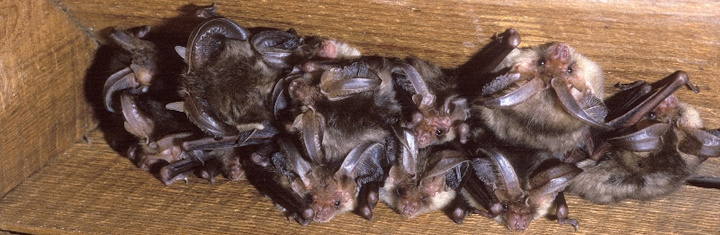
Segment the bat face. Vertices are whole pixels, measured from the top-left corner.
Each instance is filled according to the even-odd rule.
[[[446,187],[444,175],[425,179],[419,182],[418,179],[409,175],[398,166],[393,166],[390,170],[389,176],[380,192],[380,198],[384,201],[392,208],[405,217],[412,218],[425,213],[441,209],[444,207],[454,198],[456,193],[453,189]]]
[[[474,171],[463,190],[463,195],[472,206],[478,209],[477,212],[487,217],[494,219],[511,230],[525,230],[534,219],[547,215],[550,208],[555,206],[557,210],[558,224],[570,224],[577,228],[578,224],[576,220],[567,218],[567,208],[562,191],[582,170],[570,164],[562,163],[555,157],[547,152],[525,151],[513,152],[517,149],[506,149],[502,150],[492,147],[477,149],[484,156],[472,160]],[[488,212],[481,212],[479,208],[483,208]],[[528,153],[533,156],[527,158]],[[514,159],[511,163],[510,158]]]
[[[356,199],[359,188],[357,184],[351,179],[337,179],[331,176],[331,179],[324,179],[326,182],[316,182],[310,191],[310,195],[312,195],[311,207],[315,213],[314,221],[323,223],[332,220],[335,216],[352,210],[357,206]],[[320,176],[315,179],[323,180]]]
[[[425,213],[442,209],[454,200],[463,177],[462,167],[468,162],[461,152],[453,150],[439,150],[431,148],[429,149],[420,149],[418,157],[411,154],[403,154],[402,161],[391,167],[384,185],[380,191],[380,198],[396,211],[405,217],[412,218]],[[407,146],[418,146],[413,143]],[[448,178],[447,174],[455,177]]]

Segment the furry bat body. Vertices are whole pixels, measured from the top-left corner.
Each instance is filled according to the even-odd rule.
[[[635,114],[637,121],[628,122],[626,130],[607,140],[611,147],[603,154],[603,158],[596,160],[589,159],[578,164],[584,170],[568,188],[569,192],[576,193],[587,199],[597,203],[609,203],[627,199],[650,199],[668,194],[676,190],[690,178],[700,164],[709,157],[716,157],[720,155],[720,134],[716,131],[705,131],[698,111],[688,104],[678,100],[672,93],[682,85],[690,85],[685,73],[675,73],[679,75],[669,77],[656,83],[669,83],[665,80],[673,79],[677,85],[670,84],[654,90],[667,91],[665,95],[648,98],[648,100],[658,102],[650,112]],[[616,96],[627,97],[626,92],[636,93],[638,90],[625,90]],[[635,94],[636,97],[644,94]],[[625,99],[631,101],[636,99]]]
[[[496,138],[503,142],[525,147],[563,153],[582,147],[591,149],[586,142],[591,126],[608,129],[609,127],[603,123],[606,111],[602,101],[604,93],[602,70],[597,64],[580,54],[567,44],[561,43],[550,43],[539,46],[514,49],[484,77],[495,76],[490,82],[486,82],[481,91],[476,91],[469,96],[473,101],[471,108],[471,125],[474,129],[472,135],[477,139]],[[509,40],[519,41],[519,37],[503,36]],[[508,48],[507,43],[492,46]]]

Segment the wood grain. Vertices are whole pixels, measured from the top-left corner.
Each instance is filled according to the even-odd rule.
[[[67,149],[79,138],[93,128],[92,113],[85,101],[83,89],[85,71],[91,62],[97,45],[71,21],[69,17],[54,4],[48,1],[19,2],[11,1],[0,1],[0,67],[0,149],[2,153],[0,160],[0,195],[4,194],[46,163],[48,159]]]

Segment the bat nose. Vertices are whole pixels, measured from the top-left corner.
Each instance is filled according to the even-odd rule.
[[[551,61],[566,65],[571,60],[571,56],[570,49],[568,45],[563,43],[556,43],[548,49],[549,56]]]
[[[319,222],[327,222],[332,219],[332,208],[323,206],[316,206],[318,207],[314,208],[315,214],[314,221]]]
[[[419,206],[418,202],[406,199],[405,199],[401,201],[399,208],[398,208],[403,216],[408,217],[412,217],[416,215],[418,211]]]

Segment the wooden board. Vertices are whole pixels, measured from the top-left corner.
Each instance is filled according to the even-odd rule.
[[[404,218],[381,203],[376,208],[374,221],[368,221],[353,213],[343,214],[327,224],[312,223],[305,228],[293,221],[288,221],[268,199],[262,196],[246,181],[230,181],[220,178],[213,184],[194,177],[186,184],[179,181],[167,187],[147,172],[137,169],[126,159],[119,156],[103,142],[102,134],[94,131],[92,146],[82,141],[57,158],[0,200],[0,230],[39,234],[78,233],[209,234],[234,234],[257,233],[280,234],[315,234],[319,233],[360,234],[454,234],[507,233],[506,229],[492,220],[476,215],[468,217],[463,224],[457,225],[441,212],[430,213],[413,219]],[[571,217],[580,220],[580,233],[597,234],[655,233],[659,232],[713,234],[720,232],[720,211],[717,206],[720,190],[704,189],[685,186],[673,195],[648,202],[628,201],[612,205],[593,205],[575,196],[568,196]],[[549,219],[540,219],[533,222],[528,231],[534,233],[555,234],[559,232],[568,233],[574,230],[568,225],[561,226]]]
[[[5,194],[29,175],[45,164],[48,159],[69,148],[75,141],[94,127],[91,110],[85,101],[84,88],[85,72],[92,60],[97,44],[74,23],[63,11],[50,1],[0,1],[0,65],[0,150],[3,154],[0,158],[0,195]]]
[[[359,47],[368,55],[403,56],[413,54],[447,67],[453,67],[463,63],[495,33],[513,26],[522,34],[524,47],[557,40],[568,43],[603,66],[607,77],[606,86],[639,79],[655,81],[677,70],[685,70],[702,90],[700,96],[680,90],[679,97],[699,108],[708,128],[720,128],[720,86],[716,74],[720,74],[720,2],[690,1],[627,1],[621,2],[591,1],[467,1],[453,0],[444,2],[407,0],[303,1],[248,0],[244,1],[218,1],[220,13],[247,27],[295,28],[302,34],[315,34],[337,38]],[[440,212],[406,220],[383,205],[377,208],[375,221],[366,221],[353,214],[344,215],[329,223],[303,227],[285,220],[275,207],[244,181],[222,181],[212,184],[196,179],[187,184],[163,185],[146,172],[139,170],[103,143],[101,133],[94,133],[95,143],[91,146],[80,143],[57,158],[0,200],[0,230],[34,233],[80,232],[85,233],[121,233],[214,232],[227,233],[250,232],[285,233],[340,232],[369,233],[489,233],[506,231],[496,223],[474,215],[462,225],[455,225]],[[58,7],[48,3],[20,5],[16,8],[40,9],[33,16],[65,19],[78,24],[79,29],[72,25],[37,22],[43,30],[29,32],[21,26],[10,27],[44,40],[66,42],[55,44],[32,44],[33,40],[15,40],[0,46],[3,56],[13,42],[36,45],[29,54],[13,54],[12,59],[0,58],[0,81],[6,82],[13,72],[29,74],[36,70],[67,79],[59,68],[71,68],[89,84],[95,84],[99,73],[91,68],[92,49],[98,48],[88,38],[103,42],[111,26],[124,28],[146,24],[153,26],[153,38],[163,38],[161,48],[170,54],[174,45],[183,45],[195,22],[189,15],[189,3],[165,0],[112,1],[104,0],[58,0]],[[663,232],[686,233],[720,233],[720,210],[717,205],[718,191],[684,187],[672,196],[647,202],[630,201],[608,206],[593,205],[570,196],[571,216],[581,222],[581,233],[640,233]],[[45,114],[45,105],[50,99],[59,102],[66,96],[82,94],[80,89],[67,93],[53,93],[50,98],[36,98],[43,90],[27,90],[20,99],[5,91],[8,83],[2,83],[2,95],[16,101],[0,112],[1,137],[0,148],[4,152],[22,152],[24,157],[0,158],[0,182],[4,182],[7,170],[30,172],[55,154],[47,149],[59,144],[44,142],[48,138],[29,138],[47,135],[47,126],[40,126],[42,131],[20,136],[23,125],[37,126],[44,121],[31,112],[40,112],[46,117],[57,117],[59,122],[82,123],[83,116]],[[559,226],[548,219],[533,222],[530,231],[552,233],[573,231],[569,226]],[[709,159],[698,173],[720,177],[720,159]],[[69,50],[81,59],[61,60],[56,55],[33,57],[24,56]],[[25,80],[21,84],[43,84],[42,89],[63,87],[48,80]],[[82,31],[91,32],[90,37],[68,36],[53,38],[58,32],[75,35],[50,26],[65,28],[80,35]],[[0,12],[4,19],[14,11],[12,7],[3,7]],[[8,125],[17,129],[9,135],[5,135]],[[54,133],[69,133],[73,130],[59,128]],[[26,139],[32,143],[8,145]],[[73,63],[74,66],[55,66],[59,63]],[[28,12],[24,22],[34,20]],[[7,165],[5,161],[22,161]],[[16,111],[8,108],[23,106]],[[0,33],[10,32],[2,27]]]

